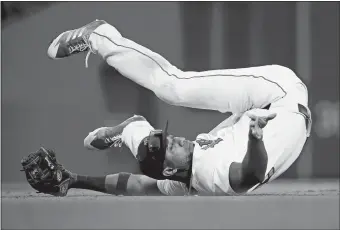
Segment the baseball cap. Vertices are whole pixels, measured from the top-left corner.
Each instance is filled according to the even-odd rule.
[[[163,174],[163,162],[164,162],[167,145],[168,127],[168,120],[165,125],[164,129],[160,129],[152,130],[149,135],[142,140],[138,148],[138,152],[136,156],[140,166],[141,171],[146,175],[153,178],[158,179],[164,179],[165,177]]]

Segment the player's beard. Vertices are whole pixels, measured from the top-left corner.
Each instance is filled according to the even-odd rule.
[[[180,180],[185,181],[190,180],[191,174],[192,162],[193,156],[193,152],[190,152],[190,153],[185,159],[183,163],[183,167],[179,168],[175,174],[174,173],[174,177],[178,177]]]

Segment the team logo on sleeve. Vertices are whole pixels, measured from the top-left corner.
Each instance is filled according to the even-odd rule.
[[[210,148],[214,148],[215,146],[216,145],[222,141],[224,140],[222,138],[218,138],[214,140],[198,139],[195,141],[200,145],[201,149],[205,150]]]

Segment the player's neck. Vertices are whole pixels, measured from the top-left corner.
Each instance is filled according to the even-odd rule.
[[[191,178],[192,171],[192,167],[193,151],[189,153],[188,160],[184,168],[179,168],[175,174],[172,179],[175,180],[185,183],[189,183]]]

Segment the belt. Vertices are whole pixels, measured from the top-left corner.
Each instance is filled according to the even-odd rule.
[[[311,129],[312,121],[311,117],[311,113],[308,108],[303,105],[298,103],[297,106],[298,104],[298,112],[302,115],[304,116],[306,125],[307,133],[307,137],[309,137]],[[263,108],[264,109],[269,110],[271,106],[271,104],[268,105]]]

